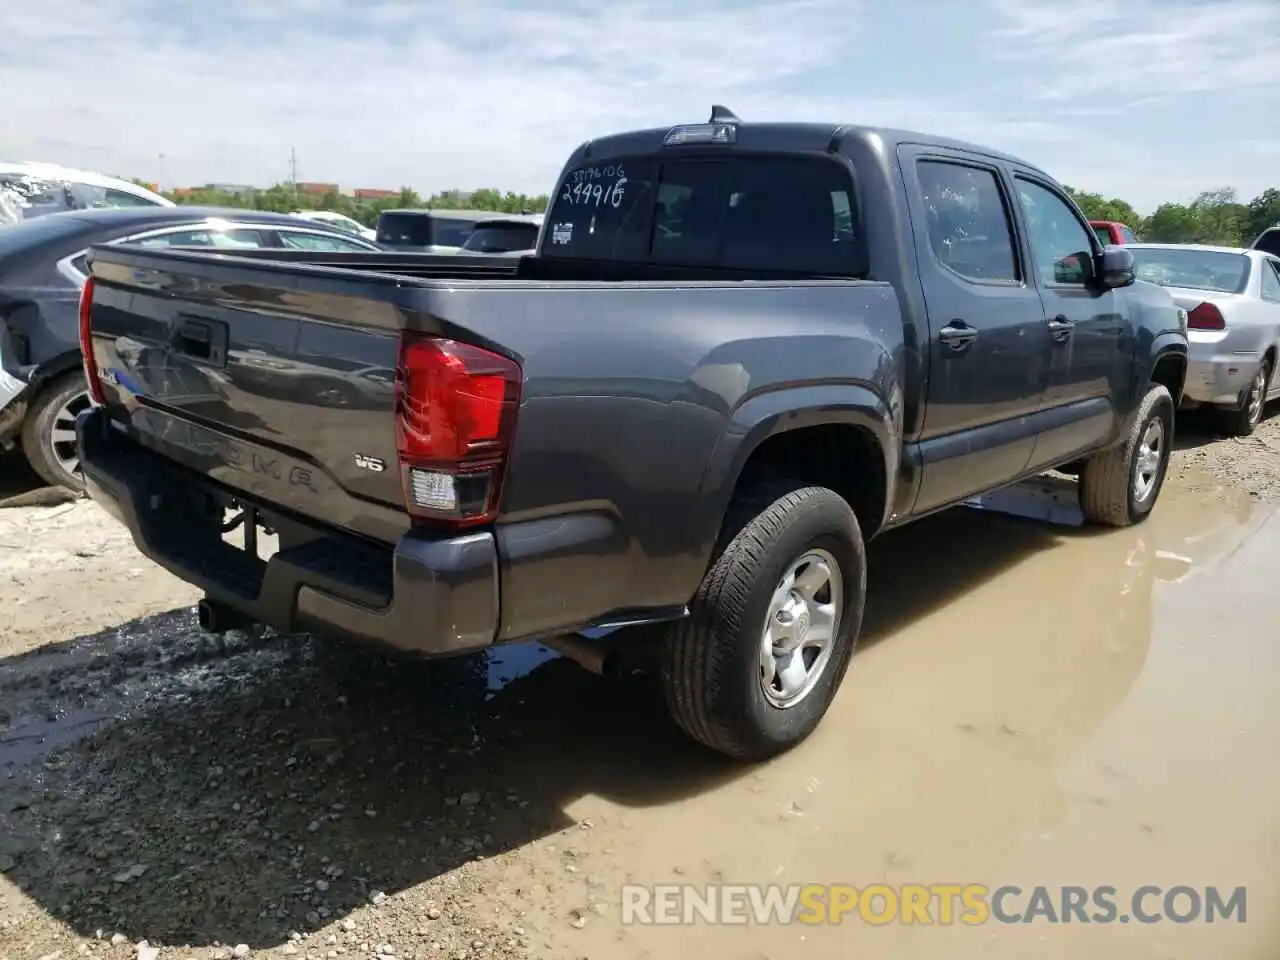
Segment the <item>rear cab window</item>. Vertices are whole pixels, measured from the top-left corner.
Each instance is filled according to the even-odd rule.
[[[853,179],[848,167],[836,159],[792,154],[669,156],[646,155],[587,164],[568,171],[550,208],[541,257],[809,273],[840,276],[865,276],[867,260],[858,221]]]
[[[516,223],[501,221],[490,223],[478,223],[462,245],[462,249],[468,251],[492,253],[497,252],[507,252],[532,249],[536,243],[539,227],[534,223]]]
[[[385,212],[380,215],[377,227],[377,242],[391,245],[424,247],[431,246],[444,246],[461,247],[474,229],[475,221],[431,215],[425,212],[420,213],[414,212]]]

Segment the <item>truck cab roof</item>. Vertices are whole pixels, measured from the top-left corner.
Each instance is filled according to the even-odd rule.
[[[734,149],[750,151],[842,152],[842,146],[851,140],[859,140],[873,149],[890,151],[903,144],[930,146],[976,154],[1008,163],[1014,163],[1048,176],[1043,170],[1023,159],[983,146],[960,140],[903,129],[853,124],[805,122],[747,122],[735,120],[730,122],[735,129]],[[681,124],[673,127],[649,128],[592,139],[583,143],[570,161],[599,160],[629,155],[657,154],[663,150],[665,140],[673,130],[703,124]]]

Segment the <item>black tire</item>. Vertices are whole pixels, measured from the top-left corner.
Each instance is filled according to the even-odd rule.
[[[76,493],[84,492],[84,483],[76,461],[74,470],[68,470],[58,454],[74,453],[73,438],[74,420],[61,415],[66,407],[81,398],[78,405],[73,405],[73,413],[89,405],[87,386],[82,371],[74,370],[63,374],[48,382],[35,398],[25,414],[21,434],[23,452],[34,470],[50,485],[65,488]]]
[[[1165,386],[1152,383],[1131,419],[1130,428],[1123,443],[1118,446],[1096,454],[1085,462],[1079,479],[1079,503],[1086,521],[1117,527],[1124,527],[1142,522],[1149,516],[1158,498],[1166,476],[1174,437],[1174,405],[1170,392]],[[1153,482],[1144,496],[1138,498],[1135,488],[1139,451],[1151,424],[1158,420],[1162,430],[1158,464],[1153,474]]]
[[[1264,358],[1255,376],[1243,393],[1238,407],[1220,411],[1220,420],[1223,431],[1229,436],[1249,436],[1254,432],[1264,417],[1266,397],[1270,387],[1272,372],[1271,358]],[[1255,398],[1261,395],[1255,411],[1253,408]],[[1258,382],[1259,375],[1263,380]]]
[[[735,500],[722,542],[723,547],[703,581],[691,605],[691,616],[668,627],[661,652],[663,692],[672,718],[690,737],[725,755],[741,761],[760,761],[790,749],[811,734],[824,716],[846,672],[862,626],[866,586],[865,547],[857,518],[846,501],[829,489],[784,480],[756,488]],[[824,550],[836,561],[842,593],[842,607],[826,664],[803,699],[782,709],[764,695],[761,666],[763,631],[773,595],[789,567],[812,550]]]

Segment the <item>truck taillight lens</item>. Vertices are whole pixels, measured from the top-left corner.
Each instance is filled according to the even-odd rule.
[[[407,511],[417,517],[469,525],[488,522],[495,517],[520,398],[523,371],[515,361],[499,354],[449,339],[406,333],[402,337],[397,375],[396,427],[398,452]]]
[[[90,397],[93,403],[100,406],[105,405],[106,401],[93,350],[91,327],[91,308],[95,282],[93,277],[88,277],[85,282],[80,295],[79,308],[79,338],[82,355],[82,363]]]
[[[1201,303],[1188,313],[1187,325],[1189,330],[1196,330],[1219,331],[1224,330],[1226,325],[1224,316],[1218,307],[1210,303]]]

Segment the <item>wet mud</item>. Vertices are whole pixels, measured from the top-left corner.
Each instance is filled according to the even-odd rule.
[[[0,556],[0,758],[0,960],[134,956],[142,939],[171,956],[229,957],[236,946],[331,960],[359,957],[825,958],[872,957],[1266,957],[1279,941],[1280,707],[1273,591],[1280,562],[1280,520],[1271,501],[1182,464],[1149,523],[1121,532],[1082,527],[1070,482],[1049,477],[902,529],[872,543],[866,633],[841,692],[818,734],[792,753],[758,768],[729,763],[686,742],[668,722],[651,672],[600,678],[532,643],[450,662],[406,665],[314,637],[239,632],[217,639],[197,630],[188,588],[147,566],[90,503],[30,512],[0,527],[0,541],[27,546]],[[871,925],[853,916],[840,925],[623,925],[620,911],[623,884],[876,884],[1114,885],[1121,899],[1140,885],[1248,887],[1247,923]]]

